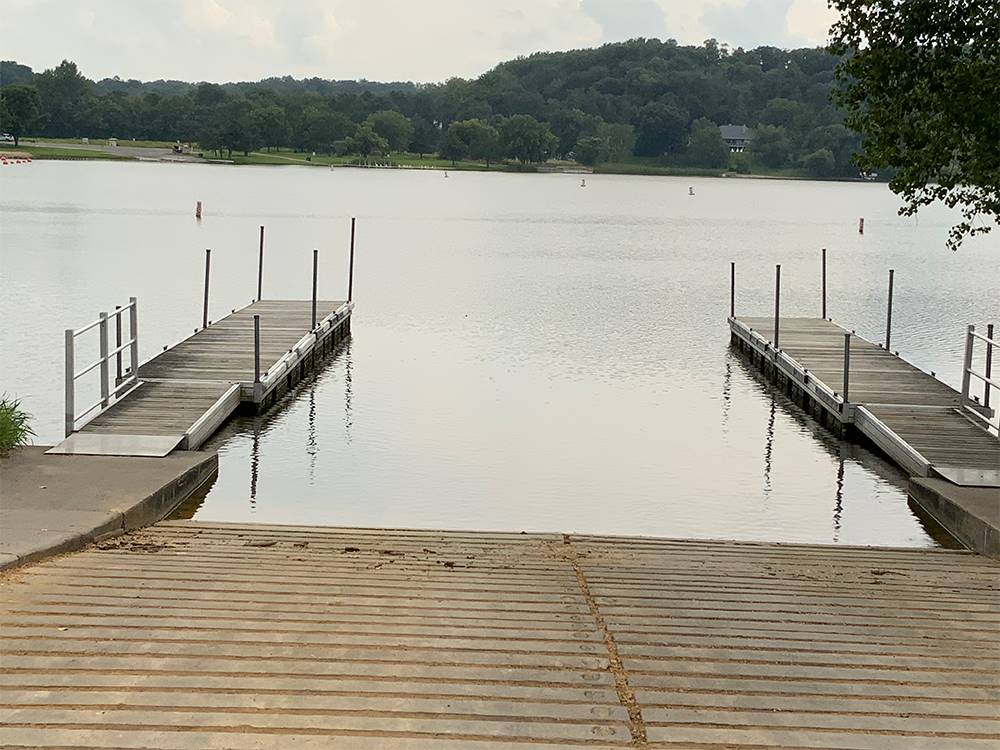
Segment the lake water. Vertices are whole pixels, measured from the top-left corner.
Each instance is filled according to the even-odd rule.
[[[33,414],[40,444],[62,437],[62,333],[135,294],[139,299],[143,359],[200,325],[204,247],[213,248],[212,317],[249,302],[255,293],[258,224],[267,225],[264,297],[308,298],[313,247],[320,250],[320,296],[344,297],[350,215],[359,217],[353,338],[278,408],[259,418],[236,418],[208,444],[220,452],[220,476],[195,514],[198,519],[375,526],[615,533],[687,537],[927,546],[937,543],[907,505],[904,474],[863,448],[839,441],[762,383],[728,346],[729,261],[737,261],[737,313],[769,314],[775,262],[782,265],[784,315],[819,315],[820,247],[829,249],[829,311],[835,319],[878,341],[883,334],[887,271],[896,269],[894,347],[916,364],[957,385],[966,323],[998,318],[1000,233],[977,239],[953,254],[943,244],[952,215],[940,208],[906,220],[896,215],[897,201],[884,185],[754,180],[602,176],[532,175],[268,167],[42,162],[3,168],[0,202],[0,389],[20,397]],[[204,201],[205,219],[193,219],[195,200]]]

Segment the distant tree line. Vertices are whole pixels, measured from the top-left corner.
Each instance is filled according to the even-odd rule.
[[[731,50],[710,40],[701,46],[680,46],[676,42],[638,39],[593,49],[537,54],[503,63],[475,80],[455,78],[439,84],[383,83],[313,79],[272,78],[254,83],[211,84],[173,81],[87,80],[69,60],[40,74],[14,62],[0,62],[1,101],[0,122],[5,132],[56,137],[109,137],[195,142],[203,149],[228,153],[280,148],[309,152],[384,156],[394,152],[437,155],[455,161],[470,159],[490,163],[505,159],[527,164],[558,157],[592,165],[638,159],[660,164],[737,170],[799,168],[820,176],[853,176],[858,173],[849,160],[858,147],[858,136],[843,125],[841,112],[828,100],[838,59],[821,49],[783,50],[771,47]],[[721,139],[718,124],[748,124],[756,133],[750,150],[732,155]]]

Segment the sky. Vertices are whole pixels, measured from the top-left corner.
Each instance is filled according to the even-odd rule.
[[[71,58],[90,79],[109,77],[227,82],[281,75],[338,79],[441,81],[454,76],[475,77],[505,60],[535,52],[589,47],[636,37],[673,38],[684,44],[699,44],[709,38],[747,48],[764,44],[782,47],[823,45],[833,17],[824,0],[154,0],[0,0],[0,14],[6,27],[0,56],[43,70]]]

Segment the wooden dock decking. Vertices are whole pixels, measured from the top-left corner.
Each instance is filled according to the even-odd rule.
[[[138,368],[139,384],[84,425],[50,453],[88,453],[162,456],[176,448],[195,450],[245,401],[264,408],[301,376],[318,352],[339,342],[348,332],[353,303],[341,301],[317,301],[317,327],[312,331],[312,300],[261,300],[235,311],[160,353]],[[255,383],[254,315],[260,315],[260,381]]]
[[[350,748],[354,750],[660,748],[795,748],[868,750],[985,749],[1000,744],[1000,596],[997,563],[965,552],[592,537],[575,535],[400,531],[194,523],[168,522],[10,574],[1,586],[0,745],[5,748],[230,748]]]
[[[781,318],[778,349],[771,344],[774,319],[769,317],[738,317],[729,319],[732,337],[764,364],[775,369],[793,387],[839,423],[852,425],[909,473],[920,476],[940,476],[959,484],[1000,488],[1000,439],[978,426],[961,412],[961,394],[903,359],[856,335],[851,336],[849,390],[846,404],[842,397],[844,370],[844,334],[849,331],[831,321],[818,318]],[[983,407],[981,413],[992,414]]]

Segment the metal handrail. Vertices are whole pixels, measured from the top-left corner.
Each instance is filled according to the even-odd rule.
[[[962,372],[962,384],[961,401],[962,411],[971,414],[984,423],[983,427],[988,431],[995,430],[1000,434],[1000,427],[991,421],[992,410],[990,406],[992,388],[1000,389],[1000,383],[992,378],[992,362],[994,346],[1000,346],[1000,341],[993,338],[993,324],[988,325],[986,336],[976,332],[975,326],[970,324],[966,330],[965,353]],[[974,350],[976,338],[986,343],[984,371],[981,373],[974,368]],[[983,398],[982,402],[971,395],[970,390],[973,377],[983,382]]]
[[[99,407],[103,410],[110,406],[113,397],[116,401],[125,389],[138,384],[138,319],[137,298],[131,297],[127,305],[118,307],[112,315],[102,311],[98,319],[78,329],[65,329],[65,433],[67,437],[73,433],[79,420]],[[76,380],[100,367],[100,399],[79,413],[76,410]],[[99,358],[78,371],[75,368],[75,338],[97,327],[99,331]],[[120,344],[121,317],[127,310],[129,314],[129,340]],[[130,366],[127,377],[120,377],[120,366],[121,352],[130,349]],[[109,350],[109,323],[114,319],[116,326],[116,348]],[[113,359],[118,361],[114,389],[109,385],[110,373],[109,363]]]

